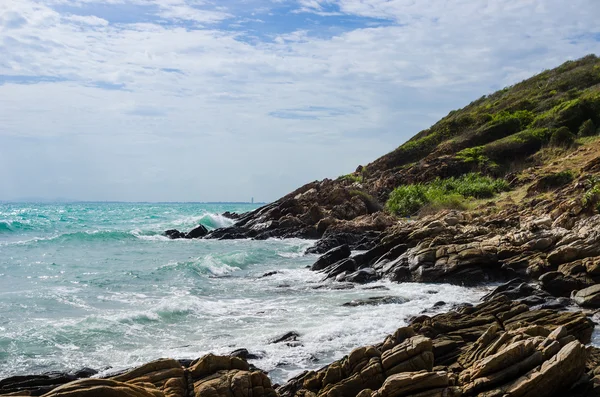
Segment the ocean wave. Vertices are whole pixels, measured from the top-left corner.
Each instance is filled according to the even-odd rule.
[[[0,220],[0,233],[12,233],[20,231],[28,230],[32,230],[33,228],[30,223],[26,222],[15,221],[5,220]]]
[[[209,229],[214,229],[231,226],[235,223],[235,221],[221,215],[221,214],[207,212],[200,215],[196,216],[187,217],[176,220],[172,222],[172,225],[176,227],[183,227],[192,228],[200,224],[204,225]]]
[[[231,253],[218,255],[213,254],[209,254],[205,256],[195,258],[189,261],[179,262],[172,261],[165,265],[160,266],[157,270],[160,272],[165,272],[190,273],[204,277],[209,276],[222,276],[242,269],[255,262],[256,258],[254,258],[246,252]]]

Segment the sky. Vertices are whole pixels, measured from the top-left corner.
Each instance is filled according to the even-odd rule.
[[[591,0],[161,0],[0,0],[0,200],[27,198],[139,201],[228,201],[272,201],[307,182],[344,175],[390,151],[443,116],[487,94],[569,60],[600,51],[600,0]]]

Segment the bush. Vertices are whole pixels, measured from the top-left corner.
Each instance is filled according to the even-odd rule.
[[[578,136],[582,137],[591,136],[596,134],[596,127],[591,119],[588,119],[581,125],[578,132]]]
[[[550,138],[550,145],[558,147],[570,147],[574,143],[575,139],[575,135],[566,127],[562,127],[555,130],[552,134]]]
[[[352,183],[357,182],[362,183],[364,178],[363,179],[363,175],[347,174],[348,175],[343,175],[338,178],[338,179],[350,181]]]
[[[597,184],[586,192],[584,195],[584,205],[591,208],[595,209],[596,212],[600,212],[600,184]]]
[[[410,216],[415,214],[430,201],[427,196],[427,186],[420,184],[414,184],[412,185],[404,185],[397,188],[392,192],[386,204],[386,208],[392,213],[402,216]]]
[[[436,209],[449,208],[464,208],[465,198],[490,198],[502,191],[508,190],[508,185],[506,181],[483,176],[475,173],[471,173],[457,178],[438,179],[426,184],[422,184],[404,185],[397,188],[392,192],[386,204],[386,208],[391,212],[401,216],[411,216],[416,214],[425,207]]]

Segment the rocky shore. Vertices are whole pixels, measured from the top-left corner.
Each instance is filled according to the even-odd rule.
[[[433,316],[422,315],[412,319],[409,326],[399,328],[377,345],[358,347],[343,358],[315,371],[304,372],[283,385],[273,385],[267,374],[255,368],[246,361],[247,353],[224,356],[208,355],[192,362],[162,359],[107,378],[89,378],[93,371],[65,376],[14,377],[0,381],[0,395],[41,396],[190,397],[276,396],[291,397],[342,396],[346,397],[487,396],[597,396],[600,392],[600,349],[588,346],[594,325],[585,313],[533,308],[525,302],[509,298],[505,292],[516,290],[505,286],[497,289],[476,306],[464,305],[446,313]]]
[[[267,374],[249,364],[247,351],[227,356],[208,355],[191,362],[165,358],[104,379],[88,368],[77,373],[14,377],[0,381],[0,395],[75,397],[94,396],[135,397],[326,397],[526,397],[600,397],[600,349],[590,345],[600,299],[600,132],[600,59],[589,55],[477,100],[461,110],[454,111],[395,150],[348,175],[312,182],[272,203],[245,214],[225,214],[236,222],[233,226],[210,231],[201,225],[190,231],[166,230],[168,238],[240,239],[299,238],[316,240],[308,253],[321,255],[311,267],[328,285],[348,285],[384,279],[399,282],[456,283],[463,285],[502,284],[475,306],[463,305],[437,315],[420,314],[376,345],[358,347],[343,358],[315,371],[307,371],[281,385],[273,385]],[[469,186],[465,191],[426,196],[428,185],[475,174],[501,182],[506,189],[479,197],[481,186]],[[414,194],[405,209],[417,205],[418,211],[409,219],[386,207],[395,188],[410,187]],[[366,304],[394,303],[382,297],[369,300]]]

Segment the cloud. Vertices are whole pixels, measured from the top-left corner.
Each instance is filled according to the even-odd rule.
[[[452,3],[438,0],[300,0],[295,2],[262,0],[185,1],[181,0],[23,0],[0,3],[0,126],[0,166],[12,170],[4,184],[0,199],[21,196],[68,196],[79,199],[164,200],[241,200],[253,196],[258,200],[273,200],[307,181],[343,174],[389,151],[454,108],[458,108],[487,93],[574,58],[600,51],[596,15],[600,15],[600,4],[594,0],[574,0],[568,4],[558,0],[458,0]],[[14,167],[27,159],[27,167]]]

